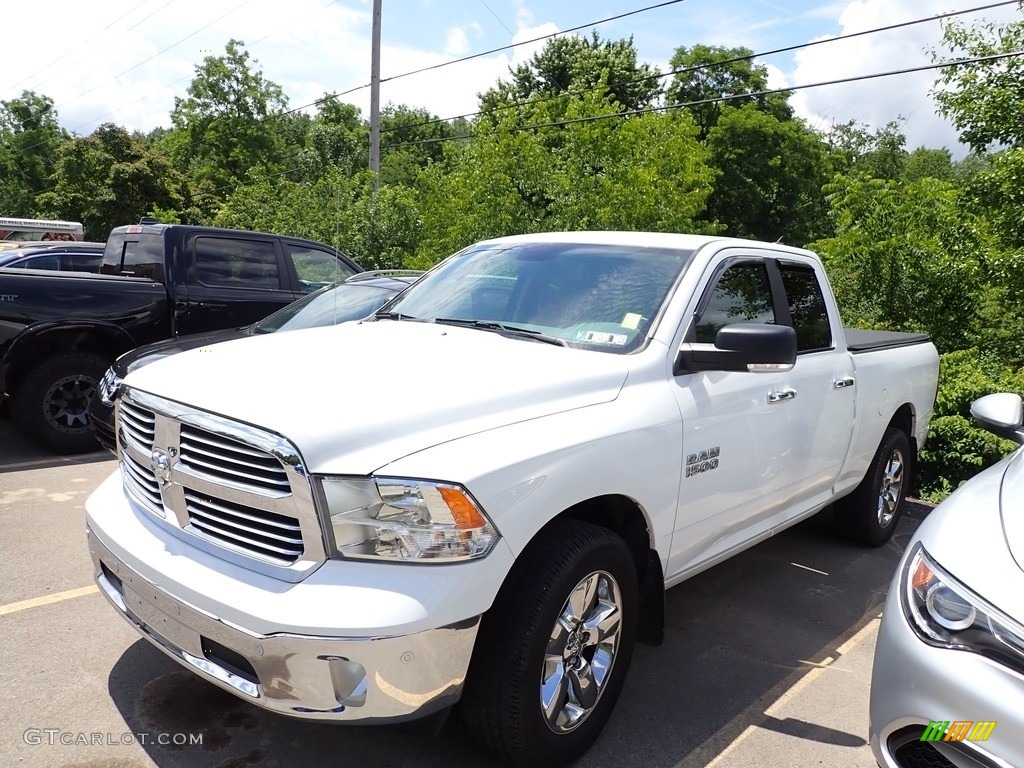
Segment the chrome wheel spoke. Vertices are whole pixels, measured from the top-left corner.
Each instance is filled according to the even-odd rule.
[[[567,702],[569,687],[569,683],[561,657],[554,659],[550,657],[545,662],[545,677],[542,681],[541,688],[541,704],[546,720],[551,728],[557,726]]]
[[[587,629],[587,639],[584,644],[589,647],[597,644],[610,637],[617,636],[620,623],[620,614],[617,606],[613,603],[601,600],[582,625]]]
[[[567,607],[573,620],[577,623],[584,620],[590,611],[597,594],[598,574],[592,574],[591,576],[581,581],[569,596]]]
[[[556,656],[560,658],[565,649],[568,638],[574,626],[562,615],[557,619],[551,633],[546,651],[549,656]]]
[[[570,697],[582,710],[589,711],[594,707],[600,694],[600,688],[594,676],[590,663],[581,658],[578,665],[566,670],[570,686]]]

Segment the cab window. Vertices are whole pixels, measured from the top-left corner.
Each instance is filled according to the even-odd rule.
[[[832,337],[826,306],[818,279],[813,268],[808,265],[784,262],[779,265],[784,286],[787,296],[793,326],[796,332],[798,353],[832,348]]]
[[[738,262],[730,266],[719,277],[699,317],[696,327],[696,342],[713,344],[719,329],[726,325],[739,322],[773,324],[776,320],[770,285],[766,268],[762,261]]]

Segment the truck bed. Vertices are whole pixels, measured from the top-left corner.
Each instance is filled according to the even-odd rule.
[[[857,354],[876,350],[921,344],[929,342],[929,335],[922,333],[914,333],[844,328],[848,351],[852,354]]]

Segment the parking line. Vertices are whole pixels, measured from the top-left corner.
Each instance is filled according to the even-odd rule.
[[[92,585],[56,593],[0,606],[0,616],[15,613],[23,610],[76,598],[97,593],[99,592],[97,585]]]

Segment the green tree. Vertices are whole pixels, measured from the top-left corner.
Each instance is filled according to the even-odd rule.
[[[135,222],[158,207],[172,209],[182,207],[184,180],[172,167],[168,158],[152,149],[141,138],[131,136],[124,128],[108,123],[100,126],[90,136],[73,139],[62,145],[57,153],[53,189],[39,196],[39,209],[54,217],[79,220],[84,224],[86,239],[105,241],[112,227]]]
[[[539,53],[535,54],[530,61],[510,70],[511,81],[502,81],[480,96],[481,109],[485,112],[501,111],[533,99],[545,100],[560,96],[577,96],[592,95],[610,100],[620,110],[634,110],[651,105],[662,92],[659,69],[646,64],[639,64],[633,39],[602,40],[596,30],[589,37],[574,35],[550,39]],[[561,115],[561,110],[548,108],[547,114],[556,118]],[[527,109],[522,114],[529,116],[531,110]]]
[[[735,236],[772,241],[780,240],[798,246],[831,233],[823,189],[830,176],[830,168],[822,138],[799,120],[781,120],[748,104],[739,109],[726,106],[706,139],[711,165],[721,172],[707,205],[707,218],[724,226],[725,233]]]
[[[906,138],[901,129],[899,121],[891,121],[884,126],[873,131],[868,126],[852,121],[832,126],[823,139],[829,147],[829,153],[833,168],[836,172],[848,175],[864,174],[878,179],[895,180],[903,179],[908,155],[905,148]]]
[[[305,145],[298,153],[298,163],[304,180],[316,181],[333,169],[345,176],[352,176],[368,166],[369,140],[369,130],[361,116],[360,110],[353,105],[344,103],[333,97],[325,97],[319,105],[318,114],[310,125]]]
[[[925,178],[934,178],[952,183],[956,183],[956,174],[950,151],[946,149],[931,149],[923,147],[919,147],[908,154],[904,163],[903,174],[904,179],[908,181],[915,181]]]
[[[439,161],[443,155],[443,145],[447,141],[466,132],[467,126],[454,124],[438,118],[425,109],[389,104],[381,112],[381,178],[384,183],[413,186],[417,184],[420,171],[433,162]]]
[[[225,55],[218,57],[208,56],[196,68],[196,75],[188,87],[188,98],[177,98],[170,118],[175,129],[163,139],[163,144],[179,168],[186,168],[195,182],[209,181],[216,190],[243,181],[251,168],[261,168],[271,172],[281,170],[285,144],[279,117],[288,104],[280,86],[264,77],[239,40],[232,40],[227,43]]]
[[[1016,147],[1024,143],[1024,61],[1019,55],[980,64],[954,64],[941,70],[933,95],[943,116],[948,117],[960,132],[960,140],[976,151],[984,151],[995,145]],[[944,23],[942,45],[951,55],[933,54],[938,61],[953,62],[962,59],[1018,52],[1024,47],[1024,22],[1018,21],[1007,24],[984,22],[971,25],[954,21]]]
[[[446,144],[444,161],[427,167],[422,180],[422,207],[424,219],[423,260],[430,262],[476,240],[513,233],[578,229],[613,229],[688,232],[702,229],[696,219],[705,207],[714,173],[706,164],[707,154],[696,140],[694,125],[687,115],[648,114],[626,118],[612,117],[618,108],[609,98],[592,93],[570,99],[563,115],[573,123],[547,128],[548,116],[538,111],[535,127],[522,127],[516,114],[496,113],[496,127],[481,121],[472,142]]]
[[[730,48],[719,46],[696,45],[691,48],[678,47],[670,61],[671,70],[676,73],[667,89],[668,104],[693,104],[687,107],[699,129],[702,141],[717,123],[725,105],[737,107],[747,103],[781,121],[790,119],[793,113],[788,103],[788,94],[782,93],[739,98],[725,102],[716,101],[724,96],[735,96],[762,91],[768,89],[768,72],[764,66],[754,64],[751,50],[743,47]]]
[[[978,315],[979,294],[983,280],[982,262],[987,243],[983,222],[965,212],[959,204],[957,190],[947,183],[930,178],[908,183],[873,178],[840,176],[827,187],[836,236],[809,245],[824,258],[845,322],[861,326],[927,332],[942,352],[970,347],[970,333]]]
[[[274,232],[312,239],[334,245],[368,269],[408,267],[418,246],[421,226],[415,194],[405,187],[383,184],[374,192],[373,175],[366,169],[351,178],[338,169],[330,169],[314,183],[297,183],[277,177],[271,178],[256,170],[247,185],[237,187],[220,209],[214,222],[218,226]]]
[[[5,181],[0,186],[0,213],[9,216],[33,217],[38,213],[35,196],[47,189],[57,160],[58,151],[70,138],[60,126],[52,99],[29,91],[24,91],[20,97],[6,101],[0,101],[0,177]]]

